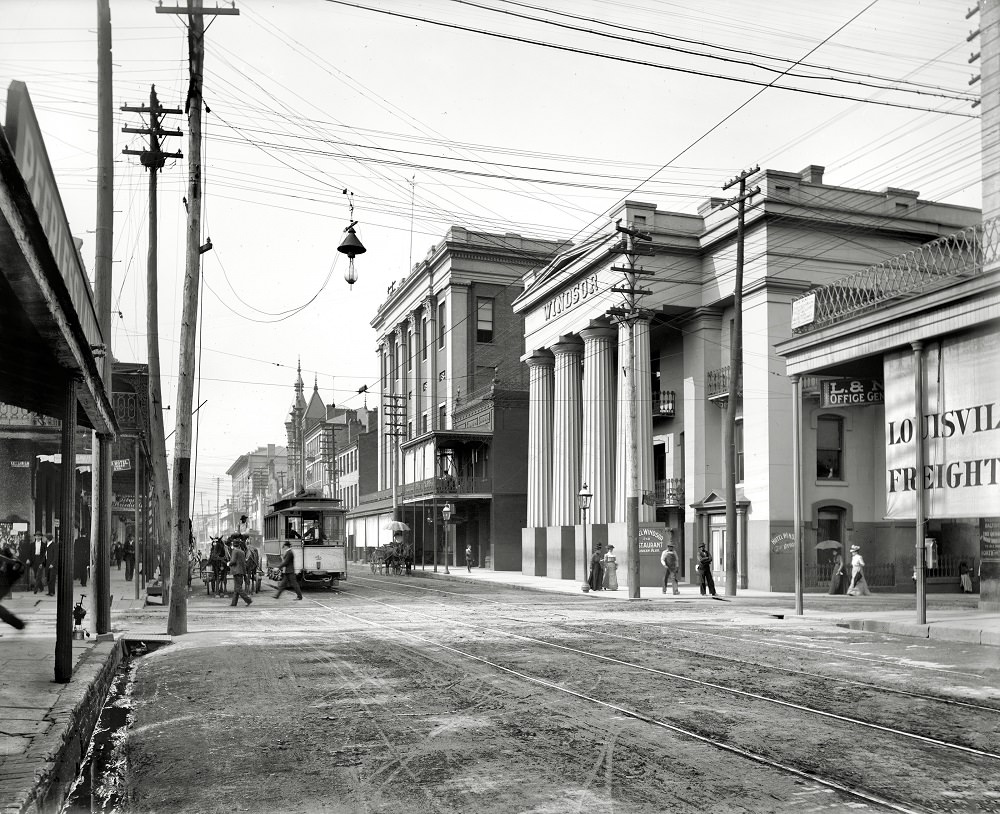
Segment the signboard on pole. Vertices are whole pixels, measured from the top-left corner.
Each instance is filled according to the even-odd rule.
[[[914,400],[913,352],[907,348],[884,356],[887,519],[915,519],[917,479],[925,490],[926,516],[936,518],[964,518],[984,516],[1000,505],[1000,383],[994,373],[996,359],[1000,357],[1000,335],[991,330],[938,341],[925,348],[923,362],[925,403],[918,417]],[[924,445],[924,464],[921,472],[916,471],[916,444]]]

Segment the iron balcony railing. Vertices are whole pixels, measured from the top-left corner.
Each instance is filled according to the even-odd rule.
[[[828,285],[818,288],[793,300],[793,313],[798,305],[805,305],[808,298],[814,298],[811,321],[793,326],[794,333],[807,333],[920,294],[952,285],[962,279],[974,277],[1000,261],[1000,218],[993,218],[982,224],[933,241],[904,254],[865,269]]]
[[[655,391],[652,396],[654,417],[673,417],[675,413],[676,394],[675,391]]]
[[[478,494],[492,494],[492,478],[472,477],[440,476],[402,485],[401,490],[404,498],[415,498],[428,496],[436,494],[455,495]]]
[[[683,479],[675,478],[669,479],[661,479],[655,481],[655,495],[656,505],[661,506],[679,506],[683,505],[684,499],[684,483]]]
[[[707,398],[714,401],[717,400],[727,401],[730,393],[730,366],[707,371],[706,376],[706,386]],[[742,396],[742,373],[738,376],[736,388],[738,398]]]

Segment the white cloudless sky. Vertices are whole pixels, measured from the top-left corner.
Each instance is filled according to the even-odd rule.
[[[370,325],[389,288],[453,226],[537,237],[578,239],[608,224],[608,213],[626,197],[689,213],[746,167],[797,171],[812,163],[826,167],[825,182],[850,188],[914,188],[925,199],[979,207],[980,152],[972,51],[967,4],[945,0],[763,0],[754,3],[651,0],[350,0],[240,0],[240,15],[211,18],[206,34],[203,234],[215,247],[203,257],[199,358],[195,512],[214,507],[217,481],[223,502],[231,491],[225,472],[238,456],[268,443],[285,444],[284,425],[300,358],[308,397],[315,383],[327,404],[362,406],[358,388],[377,382],[376,336]],[[0,21],[0,80],[26,82],[42,127],[71,228],[84,241],[83,256],[93,276],[96,214],[97,0],[3,0]],[[144,149],[143,138],[120,131],[146,123],[120,107],[147,105],[152,84],[163,107],[183,108],[188,80],[185,17],[159,13],[149,0],[112,0],[115,156],[113,353],[122,361],[146,362],[147,174],[122,148]],[[169,160],[159,177],[159,334],[165,405],[174,405],[184,268],[186,159]],[[343,279],[348,260],[338,252],[351,202],[366,253],[355,260],[359,280],[351,290]],[[166,117],[163,126],[186,134],[164,140],[163,149],[189,154],[184,115]]]

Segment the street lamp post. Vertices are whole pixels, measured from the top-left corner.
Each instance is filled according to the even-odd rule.
[[[450,503],[446,503],[442,509],[442,514],[444,522],[444,537],[445,541],[444,560],[444,573],[449,575],[449,522],[452,512],[452,508]]]
[[[593,496],[585,482],[578,494],[578,504],[581,514],[581,521],[583,529],[583,568],[584,578],[582,590],[589,593],[590,587],[587,577],[588,558],[587,549],[587,513],[590,507]]]

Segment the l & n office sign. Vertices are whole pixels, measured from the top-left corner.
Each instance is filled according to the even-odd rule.
[[[916,492],[918,478],[924,489],[926,516],[937,518],[965,518],[995,515],[1000,502],[1000,384],[994,371],[1000,352],[1000,334],[992,331],[945,339],[925,348],[923,370],[924,405],[919,419],[915,413],[913,353],[908,350],[895,352],[884,357],[885,386],[886,484],[887,519],[914,519],[916,514]],[[916,443],[924,445],[924,461],[920,472],[916,470]]]

